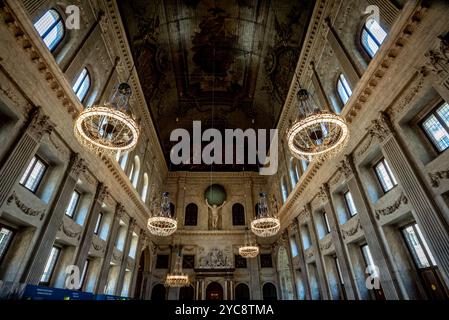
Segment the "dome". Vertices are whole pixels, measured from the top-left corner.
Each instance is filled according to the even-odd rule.
[[[204,195],[205,197],[208,201],[210,205],[214,205],[220,206],[226,199],[226,192],[223,186],[217,184],[213,184],[207,188]]]

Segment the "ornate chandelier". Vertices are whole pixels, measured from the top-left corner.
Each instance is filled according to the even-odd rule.
[[[259,247],[252,241],[250,236],[248,232],[245,237],[245,243],[243,246],[239,247],[239,255],[243,257],[244,258],[255,258],[259,253]]]
[[[190,283],[188,275],[182,272],[182,260],[180,255],[176,256],[176,260],[174,268],[172,272],[167,274],[165,282],[165,286],[170,287],[181,287],[188,286]]]
[[[259,194],[259,201],[257,205],[257,215],[255,219],[251,223],[251,229],[254,234],[260,237],[270,237],[275,235],[279,232],[280,228],[280,221],[278,217],[270,213],[267,201],[267,194],[263,192]]]
[[[296,121],[287,132],[287,136],[288,146],[292,155],[299,159],[305,160],[310,162],[316,160],[324,160],[329,159],[341,152],[348,142],[349,134],[349,130],[346,122],[343,117],[327,111],[323,111],[315,105],[307,90],[300,89],[297,96],[299,103],[299,115]]]
[[[152,215],[148,220],[147,226],[151,234],[158,236],[164,237],[169,236],[174,233],[177,229],[177,221],[172,217],[170,209],[169,192],[163,192],[162,196],[159,210],[153,210]]]
[[[130,111],[128,105],[129,99],[132,93],[131,88],[128,83],[121,83],[116,89],[110,101],[101,105],[95,105],[86,109],[80,113],[75,123],[74,130],[75,136],[81,145],[95,153],[112,155],[117,153],[117,151],[127,151],[131,150],[136,146],[139,135],[139,126]]]

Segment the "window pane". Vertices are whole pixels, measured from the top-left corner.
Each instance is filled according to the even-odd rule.
[[[56,247],[53,247],[50,254],[45,267],[44,272],[41,278],[41,283],[47,283],[49,282],[55,267],[58,257],[59,257],[60,249]]]
[[[20,181],[20,184],[24,184],[29,174],[37,160],[36,157],[33,157],[33,158],[27,167],[27,168]]]
[[[0,232],[0,262],[6,253],[6,251],[12,239],[14,233],[13,232],[13,231],[4,227],[1,227]]]
[[[430,267],[430,264],[423,249],[413,226],[409,226],[403,230],[403,233],[405,237],[411,253],[418,268],[425,268]]]
[[[375,168],[378,177],[384,191],[386,192],[390,190],[396,185],[396,181],[392,175],[390,177],[391,171],[386,165],[386,163],[383,159]]]
[[[73,217],[80,197],[80,194],[76,191],[75,190],[72,194],[69,204],[66,211],[66,215],[70,217]]]
[[[338,91],[338,93],[344,105],[345,104],[346,104],[349,99],[349,97],[344,89],[342,82],[339,80],[337,85]]]
[[[86,260],[84,265],[83,268],[82,273],[80,279],[80,289],[82,289],[87,273],[89,265],[89,260]]]
[[[423,127],[426,133],[431,139],[434,144],[440,152],[443,151],[449,147],[449,134],[438,120],[433,114],[427,118],[423,123]],[[447,118],[449,116],[446,114]]]
[[[379,48],[377,44],[372,38],[370,34],[368,33],[366,29],[365,28],[362,32],[362,44],[364,48],[367,52],[372,59],[377,51]]]
[[[325,225],[325,227],[328,234],[331,231],[329,222],[328,217],[326,212],[323,213],[323,218]]]
[[[363,247],[362,245],[362,250],[365,261],[367,265],[368,266],[366,267],[371,266],[371,268],[370,272],[373,277],[378,277],[377,269],[373,259],[369,248],[368,245],[364,245]]]
[[[84,68],[79,76],[75,82],[73,89],[76,95],[80,101],[83,101],[87,94],[89,90],[90,86],[90,77],[88,72],[86,68]]]
[[[449,105],[448,103],[444,103],[441,107],[439,107],[437,111],[438,115],[442,118],[443,122],[449,127]]]
[[[99,213],[95,227],[94,232],[94,234],[98,234],[100,227],[103,214],[101,213]]]
[[[347,207],[348,210],[350,214],[350,216],[353,216],[357,214],[357,209],[354,203],[353,198],[351,192],[347,191],[349,192],[344,193],[346,194],[344,195]]]
[[[298,254],[298,248],[296,242],[295,237],[291,237],[293,238],[290,238],[290,244],[292,253],[292,257],[296,257]]]
[[[47,47],[52,50],[57,46],[62,39],[65,31],[63,22],[61,17],[57,11],[53,10],[48,10],[34,25],[35,27]]]
[[[416,224],[415,223],[415,228],[420,239],[422,244],[423,244],[428,257],[429,257],[431,261],[430,261],[433,266],[436,266],[436,262],[429,248],[427,243],[424,238],[418,225]]]
[[[368,25],[368,29],[377,41],[379,43],[383,43],[387,35],[387,34],[384,29],[380,26],[376,20],[372,19]]]

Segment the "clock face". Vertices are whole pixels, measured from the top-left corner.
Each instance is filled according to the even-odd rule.
[[[213,184],[207,188],[204,195],[205,197],[208,201],[210,205],[214,205],[221,206],[226,199],[226,194],[225,190],[223,186],[217,184]]]

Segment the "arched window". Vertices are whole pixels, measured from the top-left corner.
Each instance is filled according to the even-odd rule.
[[[350,87],[348,81],[347,83],[346,77],[342,74],[340,74],[340,75],[337,82],[337,91],[343,105],[345,105],[349,99],[352,94],[352,91]]]
[[[263,285],[263,300],[265,300],[272,301],[277,300],[277,291],[275,286],[271,283],[268,282]]]
[[[364,24],[361,35],[361,42],[363,47],[370,57],[373,58],[379,49],[381,45],[384,41],[387,35],[386,31],[382,28],[376,20],[371,19],[366,23]]]
[[[187,226],[195,226],[197,225],[198,213],[198,207],[196,204],[192,203],[191,203],[187,205],[185,211],[185,218],[184,225]]]
[[[148,174],[146,173],[144,173],[143,178],[143,186],[141,194],[141,198],[143,202],[146,202],[148,191],[149,185],[149,181]]]
[[[305,172],[307,170],[308,166],[308,162],[305,160],[301,160],[301,167],[303,172]]]
[[[136,188],[138,183],[140,172],[140,160],[139,156],[136,155],[134,158],[133,172],[130,175],[133,187]]]
[[[173,218],[174,216],[175,218],[175,205],[172,203],[170,203],[170,212]]]
[[[240,301],[249,301],[250,299],[250,293],[249,288],[246,284],[242,283],[239,283],[235,288],[235,300]]]
[[[125,154],[124,152],[124,154],[120,156],[120,167],[123,169],[121,170],[125,170],[129,154],[127,151]]]
[[[89,90],[91,85],[91,81],[89,72],[88,72],[87,68],[84,68],[78,77],[73,87],[73,90],[80,101],[83,102]]]
[[[37,31],[47,47],[50,51],[54,51],[63,38],[65,33],[65,29],[64,22],[60,14],[54,9],[50,9],[33,25]]]
[[[239,203],[235,203],[232,207],[232,221],[233,225],[245,225],[245,218],[244,209],[243,205]]]
[[[161,301],[159,300],[166,300],[166,290],[163,284],[156,284],[152,289],[151,300]]]
[[[299,174],[298,176],[297,168],[295,163],[294,158],[291,157],[290,160],[290,170],[289,168],[290,173],[290,177],[292,185],[293,186],[295,186],[297,183],[299,179]]]
[[[281,181],[281,191],[283,203],[285,203],[288,197],[288,190],[287,183],[285,177],[283,177]]]

